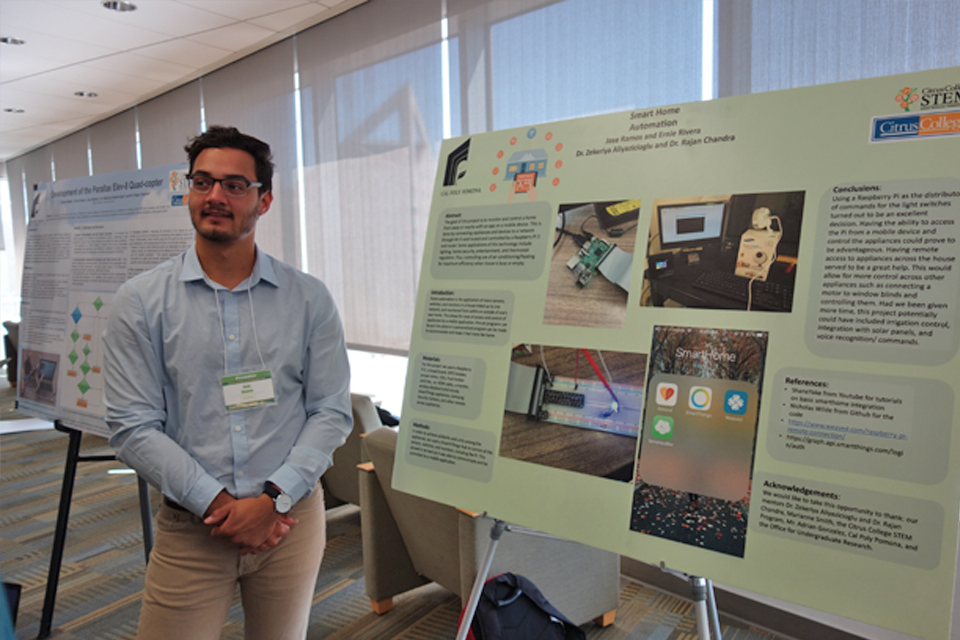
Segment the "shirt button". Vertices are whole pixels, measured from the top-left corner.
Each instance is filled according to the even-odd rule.
[[[235,336],[234,334],[230,334],[228,337],[231,341],[235,340]]]
[[[244,476],[244,472],[243,471],[239,471],[237,475],[239,476],[237,477],[242,477]]]
[[[234,429],[236,432],[240,432],[241,431],[241,427],[239,426],[235,426]]]

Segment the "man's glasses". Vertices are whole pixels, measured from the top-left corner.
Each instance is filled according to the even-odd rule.
[[[238,198],[245,196],[250,188],[258,188],[262,186],[262,182],[251,182],[245,178],[241,177],[229,177],[220,179],[216,179],[206,174],[190,174],[186,176],[189,182],[191,190],[200,194],[206,194],[210,192],[216,183],[220,183],[222,191],[228,196]]]

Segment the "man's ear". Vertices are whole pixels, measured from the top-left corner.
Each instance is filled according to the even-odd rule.
[[[273,197],[272,191],[268,191],[260,196],[259,205],[259,216],[264,215],[269,209],[272,203]]]

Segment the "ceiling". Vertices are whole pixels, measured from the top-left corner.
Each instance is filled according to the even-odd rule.
[[[0,44],[0,160],[4,161],[101,120],[292,35],[362,3],[367,0],[131,0],[137,9],[123,12],[106,9],[102,0],[0,0],[0,37],[22,40],[23,44]],[[96,97],[81,97],[76,92],[95,93]]]

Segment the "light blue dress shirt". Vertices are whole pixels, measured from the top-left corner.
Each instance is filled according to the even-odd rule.
[[[349,390],[350,376],[342,326],[332,297],[320,281],[272,258],[258,248],[253,273],[231,291],[207,278],[202,269],[195,248],[125,282],[114,297],[104,338],[104,373],[107,422],[118,457],[171,499],[200,516],[222,489],[238,498],[260,496],[265,481],[270,480],[296,501],[310,493],[353,426]],[[270,369],[276,403],[227,412],[222,387],[222,376]]]

